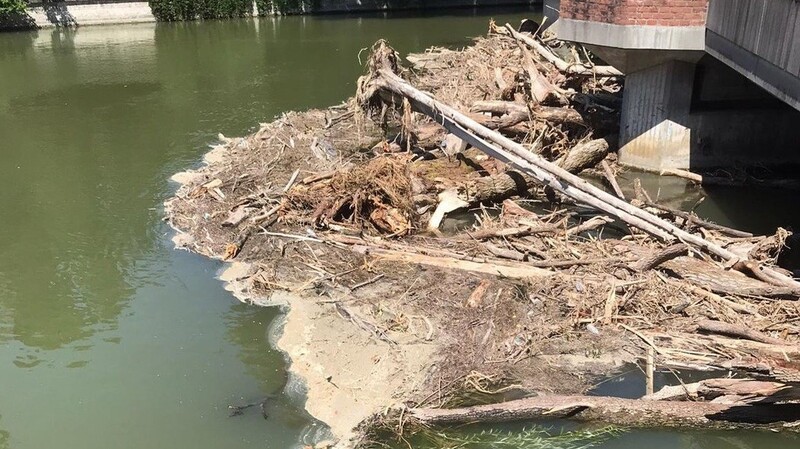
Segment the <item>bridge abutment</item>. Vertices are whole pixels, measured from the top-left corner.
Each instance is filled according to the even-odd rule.
[[[546,0],[546,9],[559,15],[556,31],[562,39],[583,43],[599,56],[626,74],[621,121],[619,160],[622,164],[656,170],[672,168],[697,169],[762,166],[780,168],[800,165],[800,111],[792,108],[800,98],[800,71],[796,72],[794,37],[782,37],[780,31],[761,26],[749,34],[777,36],[774,44],[759,39],[757,45],[742,37],[738,45],[764,52],[776,62],[772,65],[751,62],[752,55],[736,63],[735,52],[710,49],[707,42],[711,29],[705,29],[710,0],[667,0],[657,1],[635,0]],[[711,0],[712,7],[709,20],[721,32],[747,36],[746,20],[735,21],[731,18],[755,15],[759,24],[766,20],[765,8],[777,8],[788,14],[788,18],[774,16],[774,25],[792,22],[792,12],[800,18],[800,7],[791,0],[777,0],[765,7],[762,0],[744,0],[755,5],[741,11],[720,0]],[[743,32],[730,31],[725,23],[741,23]],[[722,53],[734,55],[723,59]]]
[[[619,161],[623,164],[641,168],[659,170],[671,168],[686,169],[705,169],[723,167],[747,167],[758,166],[781,168],[790,165],[800,166],[800,152],[796,151],[800,138],[800,113],[780,101],[726,65],[709,56],[704,56],[695,62],[671,59],[627,74],[621,120]]]

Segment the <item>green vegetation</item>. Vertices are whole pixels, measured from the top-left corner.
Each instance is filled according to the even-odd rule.
[[[173,21],[203,19],[218,19],[250,16],[255,12],[260,16],[268,16],[276,14],[287,15],[298,14],[315,10],[320,6],[321,0],[254,0],[257,11],[253,11],[253,2],[245,0],[149,0],[149,4],[154,15],[159,21]],[[374,2],[377,7],[399,8],[424,7],[426,0],[384,0]],[[25,1],[23,0],[0,0],[0,2],[7,1]]]
[[[295,14],[307,10],[316,6],[317,0],[256,0],[256,4],[258,11],[258,15],[263,16],[271,15],[276,13],[283,14]]]
[[[0,0],[0,16],[10,14],[16,14],[25,12],[27,5],[26,0]]]
[[[496,429],[484,430],[477,432],[460,432],[446,431],[439,432],[429,429],[425,434],[424,442],[420,442],[419,447],[453,448],[464,449],[583,449],[594,447],[620,435],[623,430],[613,427],[607,427],[596,429],[583,429],[553,433],[546,429],[539,427],[530,427],[515,431],[505,431]]]
[[[204,19],[219,19],[251,16],[253,12],[253,0],[148,0],[154,16],[160,21],[174,21]],[[320,0],[255,0],[258,15],[263,16],[275,14],[296,14],[312,8],[317,4]],[[0,2],[9,1],[24,1],[22,0],[0,0]]]
[[[149,0],[149,4],[153,14],[158,21],[174,21],[204,19],[219,19],[251,16],[253,12],[252,4],[252,0]]]

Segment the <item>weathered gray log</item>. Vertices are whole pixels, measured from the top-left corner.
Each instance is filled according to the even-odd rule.
[[[502,173],[478,178],[472,178],[459,182],[456,188],[458,198],[471,205],[488,202],[497,202],[515,196],[527,196],[541,182],[512,169]],[[582,149],[578,149],[570,160],[569,156],[565,168],[572,173],[577,173],[593,166],[595,161],[600,157],[603,150],[609,148],[606,142],[601,139],[594,141],[587,142]]]
[[[761,332],[744,327],[718,321],[705,320],[698,323],[698,330],[700,331],[733,337],[740,338],[768,344],[775,344],[784,346],[789,344],[787,341],[771,337]]]
[[[647,202],[645,206],[662,210],[676,217],[684,218],[687,224],[692,224],[711,230],[715,230],[727,235],[735,237],[753,237],[753,234],[748,232],[742,231],[725,226],[710,222],[699,217],[695,214],[655,203]]]
[[[662,263],[661,267],[675,274],[678,278],[686,280],[696,285],[709,290],[715,293],[731,295],[788,299],[798,299],[798,292],[796,288],[773,285],[748,277],[737,271],[731,270],[725,271],[715,267],[707,262],[687,256],[682,256]]]
[[[621,76],[624,74],[612,66],[595,66],[589,67],[579,64],[570,64],[557,56],[531,36],[516,31],[510,24],[505,24],[505,32],[517,40],[523,42],[532,48],[541,56],[549,62],[553,64],[562,72],[569,74],[588,76]],[[496,28],[495,31],[504,32],[502,28]]]
[[[772,403],[791,400],[797,400],[800,392],[797,387],[793,387],[780,382],[763,381],[757,380],[724,378],[726,379],[710,379],[699,382],[697,394],[707,400],[718,400],[726,397],[729,401],[733,400],[744,403]]]
[[[750,405],[745,406],[704,402],[650,401],[596,396],[572,396],[548,395],[515,400],[501,403],[454,409],[411,409],[409,415],[428,425],[446,425],[481,422],[488,423],[567,418],[582,421],[593,421],[630,427],[712,428],[770,428],[800,431],[800,426],[784,426],[800,420],[800,404]]]
[[[530,89],[530,94],[531,100],[536,104],[541,104],[545,102],[552,96],[557,95],[555,86],[537,69],[533,61],[533,57],[522,42],[516,41],[520,50],[522,58],[522,68],[528,76]]]
[[[694,383],[664,387],[656,393],[642,397],[641,400],[652,401],[672,401],[693,400],[700,398],[707,400],[713,400],[724,397],[744,403],[772,403],[800,399],[800,389],[780,382],[765,381],[748,379],[719,378],[717,379],[708,379]]]
[[[518,237],[542,233],[552,233],[556,232],[560,229],[559,226],[552,224],[542,224],[540,225],[522,226],[511,228],[489,229],[483,229],[470,233],[471,237],[477,240],[484,240],[499,237]]]
[[[725,270],[707,261],[687,256],[680,256],[672,259],[666,258],[659,263],[659,268],[667,271],[674,276],[687,281],[695,286],[718,294],[769,298],[798,299],[797,290],[790,287],[777,286],[754,279],[734,270]],[[656,260],[660,256],[654,251],[649,251],[641,246],[625,242],[619,242],[621,246],[643,260]]]
[[[562,107],[558,107],[538,106],[529,111],[527,106],[520,103],[509,101],[481,101],[475,102],[471,108],[471,112],[487,112],[500,115],[507,115],[515,117],[522,117],[521,121],[532,119],[542,120],[557,124],[573,124],[586,126],[586,122],[579,112],[574,109]]]
[[[682,401],[697,398],[700,382],[678,385],[668,385],[663,387],[658,391],[652,394],[648,394],[642,397],[641,400],[646,401]]]
[[[500,130],[514,134],[527,134],[530,130],[525,126],[515,126],[529,121],[530,117],[528,113],[518,113],[516,112],[497,117],[473,113],[469,116],[478,123],[490,129]]]
[[[451,107],[416,89],[394,73],[391,66],[372,67],[372,77],[361,81],[361,95],[369,96],[376,93],[387,96],[387,100],[396,104],[395,96],[405,97],[416,110],[433,118],[451,132],[487,154],[516,167],[522,172],[539,180],[544,184],[565,195],[617,217],[627,223],[666,241],[677,239],[716,256],[726,261],[738,261],[739,257],[726,249],[697,235],[691,234],[660,218],[613,196],[538,156],[528,151],[525,147],[502,135],[489,129]],[[789,277],[765,267],[762,271],[777,283],[786,286],[800,293],[800,283]],[[379,55],[372,59],[374,64],[383,64],[387,57]],[[386,47],[377,46],[376,52],[395,52]],[[362,104],[369,104],[369,98],[362,100]]]
[[[535,179],[528,177],[517,171],[511,170],[505,172],[489,176],[465,180],[458,185],[458,197],[470,204],[476,204],[486,202],[497,202],[512,196],[526,196],[530,190],[534,188],[538,183]]]
[[[601,227],[614,221],[614,220],[608,217],[602,216],[595,216],[574,227],[567,229],[565,232],[566,235],[577,235],[581,233],[591,231]]]
[[[478,101],[474,103],[470,109],[473,112],[488,112],[499,115],[519,113],[527,115],[528,113],[528,107],[524,104],[511,101],[487,100],[485,101]]]
[[[677,257],[679,257],[687,254],[689,249],[687,245],[681,243],[679,244],[672,245],[662,250],[640,260],[634,267],[635,271],[644,271],[649,270]]]

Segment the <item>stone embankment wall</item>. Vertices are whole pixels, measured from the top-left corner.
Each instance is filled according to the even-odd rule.
[[[542,0],[406,0],[402,1],[390,0],[319,0],[315,8],[307,12],[312,13],[329,13],[354,11],[376,11],[389,10],[412,9],[449,8],[462,7],[478,7],[524,5],[532,5],[541,4]]]
[[[33,3],[26,14],[10,17],[0,17],[0,31],[20,29],[43,28],[59,26],[74,26],[128,23],[153,22],[155,19],[147,2],[78,0],[70,1]],[[444,8],[504,6],[520,6],[541,4],[541,0],[416,0],[399,2],[390,0],[319,0],[317,6],[310,10],[296,12],[303,14],[337,13],[356,12],[384,11],[406,9],[421,9]]]

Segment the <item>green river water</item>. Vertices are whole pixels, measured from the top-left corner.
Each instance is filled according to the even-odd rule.
[[[289,448],[310,440],[325,431],[302,411],[303,392],[293,387],[270,403],[268,421],[255,410],[229,419],[227,404],[246,403],[285,389],[287,378],[283,356],[270,347],[269,327],[280,311],[239,304],[214,278],[220,264],[172,248],[170,229],[163,223],[161,205],[175,187],[166,181],[173,173],[195,165],[219,132],[229,136],[243,135],[282,111],[335,104],[352,93],[359,68],[357,52],[382,36],[403,52],[422,50],[431,45],[461,45],[485,31],[489,17],[517,21],[525,12],[461,12],[430,17],[344,17],[294,18],[174,24],[125,25],[0,34],[0,410],[0,449],[184,449]],[[798,439],[765,434],[706,435],[647,432],[627,434],[607,447],[761,448],[798,447]]]

